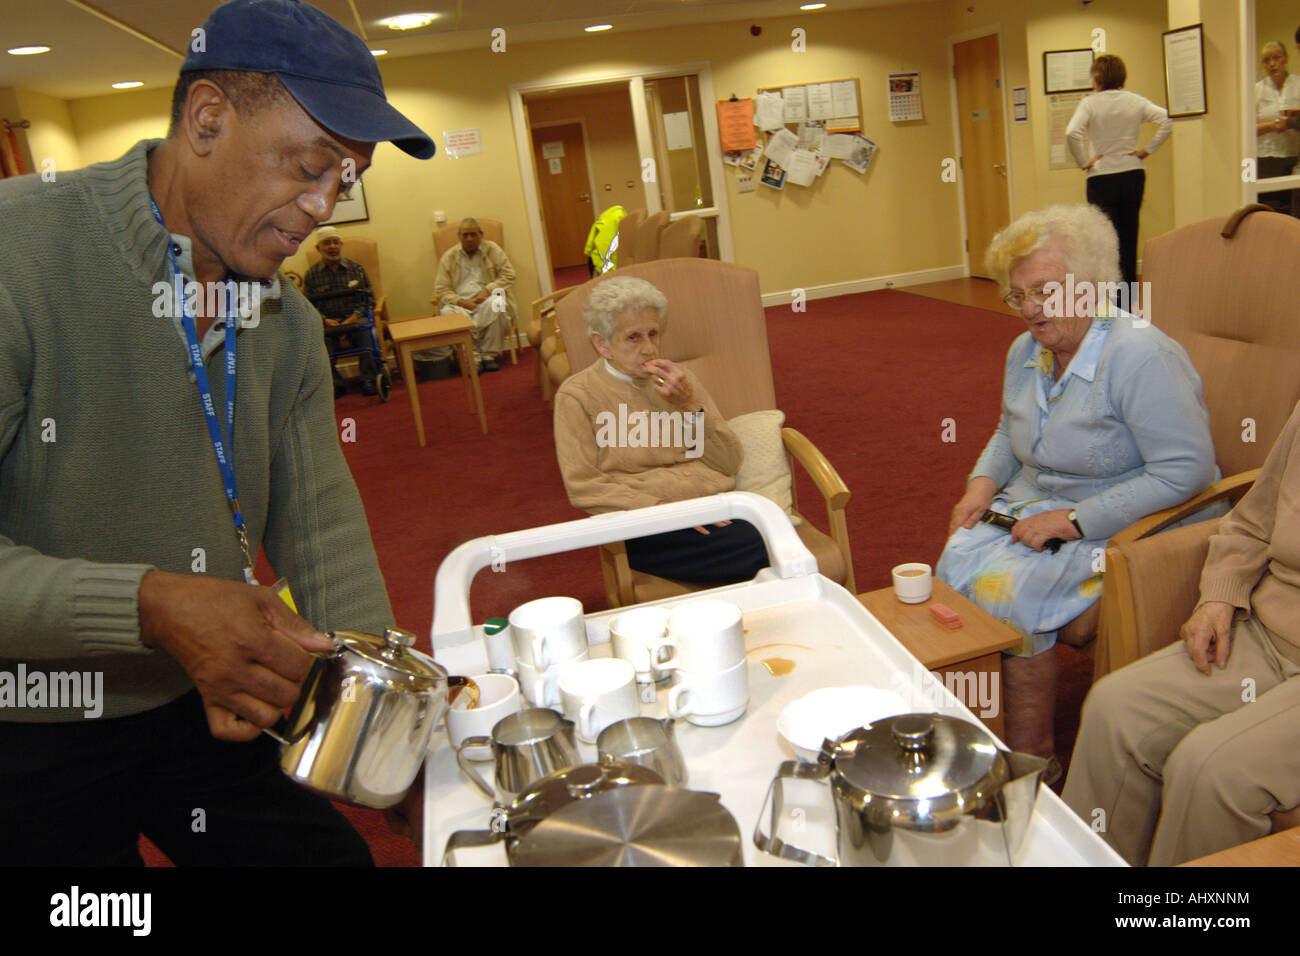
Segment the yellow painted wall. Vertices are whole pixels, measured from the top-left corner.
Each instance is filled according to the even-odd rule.
[[[954,266],[962,261],[957,189],[939,178],[941,160],[955,154],[948,66],[948,39],[988,24],[1001,24],[1008,86],[1030,86],[1030,125],[1011,124],[1012,202],[1017,213],[1053,201],[1084,199],[1081,173],[1047,170],[1041,54],[1044,47],[1089,45],[1093,26],[1106,28],[1108,48],[1127,59],[1131,88],[1163,103],[1159,35],[1168,17],[1192,7],[1207,24],[1207,65],[1211,87],[1211,116],[1176,122],[1175,142],[1153,158],[1143,219],[1143,237],[1237,206],[1236,7],[1225,0],[1136,0],[1084,10],[1053,0],[938,0],[882,8],[762,20],[763,36],[751,37],[747,22],[585,37],[537,44],[511,44],[503,54],[483,49],[380,62],[392,103],[440,140],[447,130],[479,128],[484,146],[483,155],[421,162],[381,143],[365,180],[371,221],[341,227],[341,233],[373,236],[381,241],[385,288],[395,314],[426,310],[435,266],[431,235],[435,208],[504,220],[519,279],[517,299],[528,303],[539,291],[508,97],[510,84],[569,81],[694,62],[710,62],[716,96],[752,95],[755,89],[853,76],[861,78],[864,131],[881,146],[869,172],[861,176],[837,163],[811,187],[738,194],[734,167],[724,171],[736,261],[759,269],[764,293]],[[170,92],[155,90],[96,97],[68,104],[81,162],[118,156],[139,137],[164,135]],[[888,122],[884,75],[895,70],[921,70],[926,119],[918,124]],[[621,176],[608,198],[634,208]],[[805,52],[792,51],[791,30],[805,30]]]
[[[33,91],[18,88],[15,93],[23,117],[32,124],[26,132],[35,169],[39,172],[46,168],[46,161],[53,161],[53,171],[74,169],[83,166],[68,102]]]

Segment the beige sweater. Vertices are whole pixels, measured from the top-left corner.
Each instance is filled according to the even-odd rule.
[[[699,425],[677,411],[648,384],[644,389],[614,375],[601,359],[565,381],[556,394],[554,424],[557,458],[571,504],[592,514],[633,509],[731,491],[744,456],[741,441],[728,426],[705,389],[688,369],[686,373],[696,405],[704,409]]]
[[[1300,405],[1297,405],[1267,458],[1257,481],[1231,512],[1222,519],[1217,533],[1210,540],[1210,551],[1201,576],[1201,602],[1222,601],[1255,613],[1274,638],[1280,652],[1300,664]]]

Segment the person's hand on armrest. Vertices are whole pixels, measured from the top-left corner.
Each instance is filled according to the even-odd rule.
[[[271,727],[298,698],[300,685],[312,664],[311,652],[329,652],[332,642],[288,608],[273,590],[221,579],[150,571],[142,579],[139,594],[139,619],[143,644],[165,649],[192,678],[204,702],[211,731],[218,739],[242,741],[254,739],[263,727]]]

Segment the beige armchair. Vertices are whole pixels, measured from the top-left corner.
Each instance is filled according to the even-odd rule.
[[[459,244],[459,221],[440,227],[433,231],[433,238],[436,260],[440,261],[443,255],[450,249]],[[505,250],[503,224],[500,220],[479,218],[478,220],[483,232],[483,239],[490,240]],[[516,340],[518,336],[518,329],[512,324],[509,345],[512,364],[517,364]],[[434,302],[435,308],[437,303],[435,298]]]
[[[645,221],[647,216],[647,210],[643,208],[630,210],[619,223],[617,234],[618,243],[617,258],[617,267],[621,269],[642,261],[637,258],[638,232]]]
[[[662,340],[662,354],[690,370],[700,379],[728,420],[745,413],[777,407],[757,271],[704,258],[662,259],[620,269],[616,273],[647,279],[666,294],[669,304]],[[820,573],[856,592],[845,512],[851,493],[831,464],[809,439],[794,428],[784,428],[781,436],[788,456],[806,470],[824,499],[828,533],[816,528],[796,506],[795,510],[803,520],[795,530],[817,559]],[[696,586],[631,571],[622,543],[600,549],[610,607],[659,599],[700,589]],[[598,278],[578,287],[556,305],[556,314],[569,365],[577,372],[598,359],[583,319],[583,309]]]
[[[557,351],[563,344],[558,332],[555,315],[557,302],[573,290],[573,286],[552,291],[534,300],[531,307],[533,316],[528,329],[528,339],[537,351],[536,377],[542,390],[544,402],[550,403],[554,387],[548,371],[548,364]]]
[[[1190,577],[1190,592],[1177,589],[1157,560],[1150,573],[1137,569],[1131,554],[1165,554],[1164,538],[1172,538],[1169,547],[1194,536],[1192,528],[1179,529],[1142,541],[1217,501],[1235,501],[1247,492],[1300,395],[1300,330],[1297,326],[1300,302],[1300,221],[1255,204],[1231,215],[1182,227],[1146,243],[1142,279],[1149,282],[1152,323],[1183,345],[1202,378],[1217,461],[1224,478],[1185,504],[1146,516],[1113,538],[1107,551],[1095,676],[1120,668],[1170,641],[1195,604],[1197,575]],[[1194,530],[1207,537],[1218,523],[1211,520]],[[1170,576],[1180,565],[1170,563]],[[1200,559],[1192,561],[1199,574]]]

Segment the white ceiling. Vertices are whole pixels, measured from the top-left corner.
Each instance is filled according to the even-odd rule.
[[[0,86],[25,88],[67,100],[112,93],[111,83],[138,79],[148,87],[172,87],[192,29],[201,25],[217,0],[0,0]],[[614,30],[589,36],[594,48],[617,41],[618,32],[691,24],[799,15],[800,0],[314,0],[317,5],[375,46],[388,49],[391,57],[410,56],[489,45],[493,28],[506,27],[509,44],[583,36],[582,27],[595,23],[612,23]],[[378,24],[378,19],[415,11],[441,14],[429,27],[398,33]],[[888,5],[902,0],[829,0],[828,11]],[[2,51],[24,45],[52,46],[50,53],[20,57]]]

